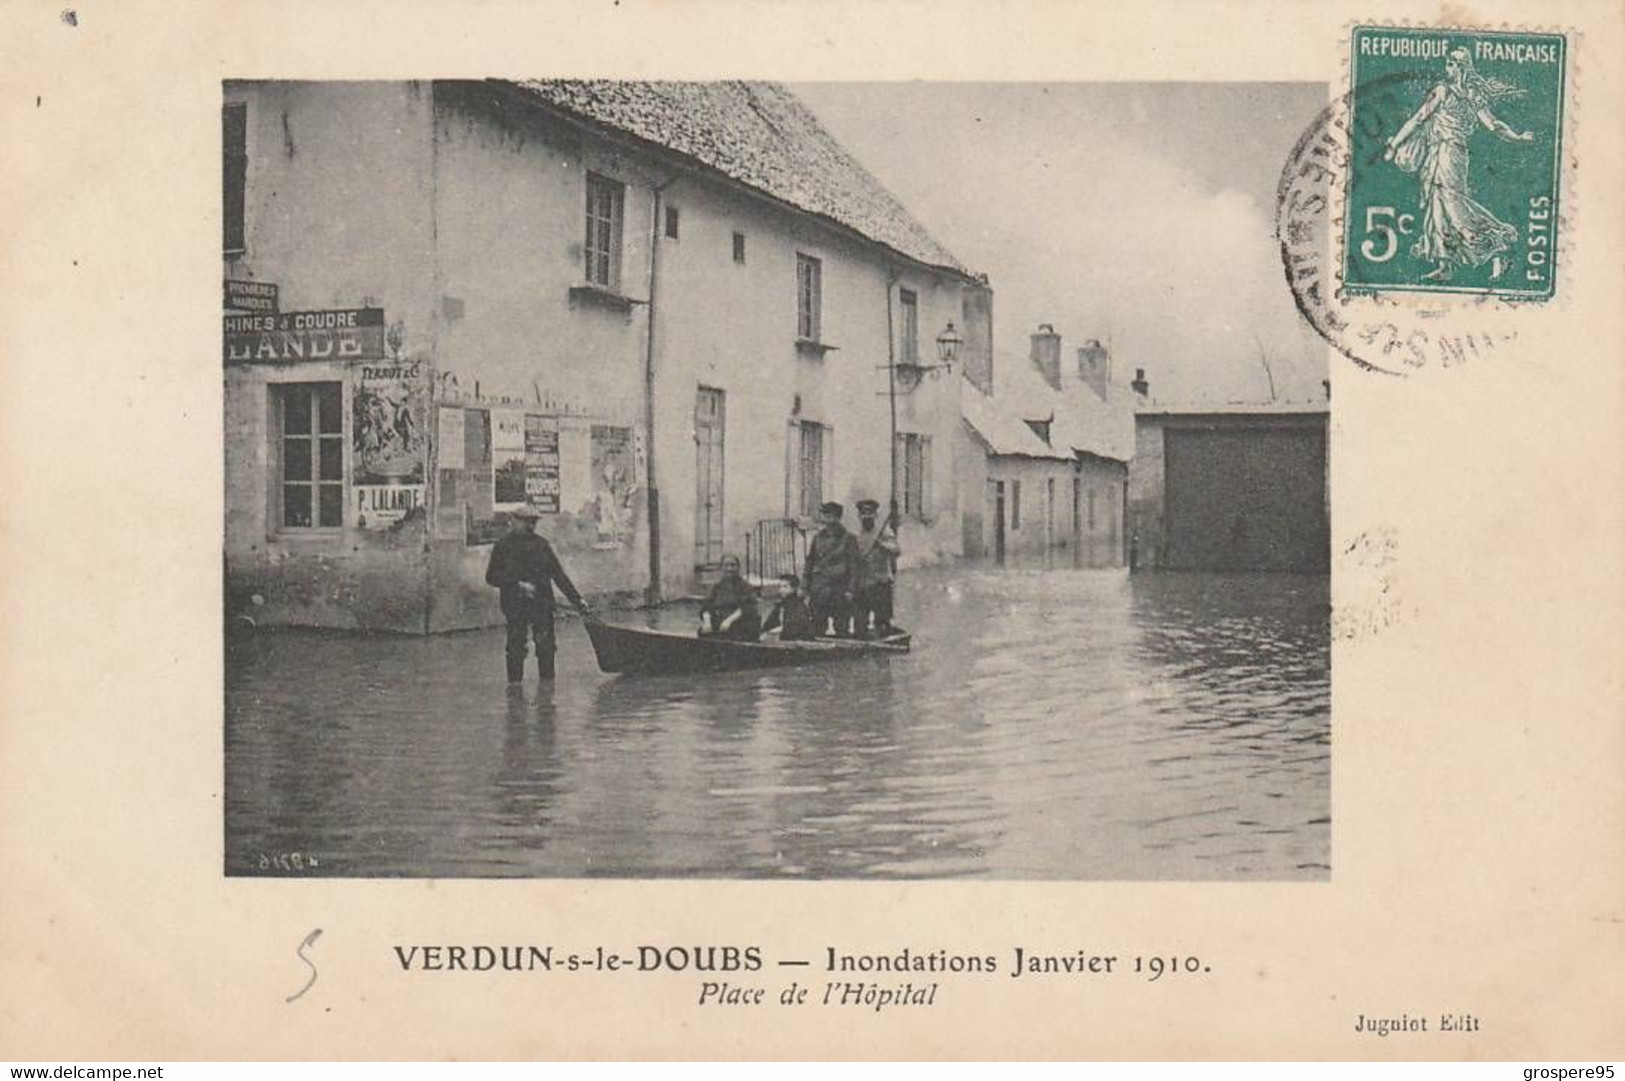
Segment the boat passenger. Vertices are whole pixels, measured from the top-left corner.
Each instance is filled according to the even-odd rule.
[[[884,638],[893,634],[893,588],[900,547],[893,525],[895,512],[886,523],[878,523],[879,502],[868,498],[857,501],[861,529],[854,537],[860,557],[853,617],[856,633],[861,639],[870,637],[872,616],[874,638]]]
[[[739,557],[730,554],[724,556],[721,562],[722,576],[713,586],[700,610],[701,621],[699,631],[701,637],[723,637],[736,640],[756,641],[762,631],[755,590],[741,577]]]
[[[798,577],[792,573],[781,576],[783,592],[781,599],[774,607],[763,624],[764,633],[778,628],[780,641],[794,641],[809,640],[815,637],[813,620],[810,608],[800,592]]]
[[[859,555],[855,540],[842,524],[843,506],[836,502],[825,502],[819,509],[820,528],[810,544],[806,562],[809,600],[816,634],[824,635],[832,622],[837,637],[851,637],[851,609],[856,589]]]

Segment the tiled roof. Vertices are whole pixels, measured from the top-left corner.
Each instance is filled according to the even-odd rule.
[[[1104,401],[1062,364],[1063,393],[1051,387],[1029,357],[1001,352],[996,355],[994,370],[995,407],[1001,412],[1014,415],[1019,421],[1052,419],[1050,444],[1065,451],[1077,451],[1126,462],[1134,455],[1134,415],[1127,400]],[[1114,394],[1128,392],[1114,386]]]
[[[884,186],[824,130],[809,109],[784,87],[768,82],[647,82],[608,80],[522,80],[513,84],[539,101],[584,120],[631,135],[677,153],[803,211],[829,219],[918,262],[968,275],[966,268],[925,230]]]
[[[1047,445],[1025,422],[1023,418],[1006,409],[967,380],[961,386],[961,416],[992,454],[1069,461],[1074,457],[1070,448]]]

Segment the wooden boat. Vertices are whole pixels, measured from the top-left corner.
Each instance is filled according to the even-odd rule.
[[[613,625],[591,616],[583,620],[602,671],[609,673],[689,673],[803,665],[868,655],[902,654],[909,652],[911,636],[903,633],[886,639],[868,640],[821,638],[808,641],[780,641],[771,638],[750,642]]]

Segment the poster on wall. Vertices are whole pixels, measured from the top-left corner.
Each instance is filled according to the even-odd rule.
[[[525,495],[531,508],[542,514],[557,514],[560,509],[560,456],[558,423],[555,418],[533,415],[525,415]]]
[[[438,410],[437,448],[439,468],[443,470],[460,470],[464,469],[465,412],[463,408],[442,406]]]
[[[637,487],[634,448],[630,429],[616,426],[593,425],[591,429],[591,470],[598,535],[597,547],[617,547],[630,542],[633,528],[634,495]]]
[[[494,509],[498,512],[517,510],[526,505],[526,441],[525,416],[522,412],[513,410],[491,410],[492,434],[493,498]]]
[[[427,398],[419,364],[383,364],[360,365],[352,401],[355,468],[353,487],[357,524],[364,528],[386,528],[422,506],[425,476]]]

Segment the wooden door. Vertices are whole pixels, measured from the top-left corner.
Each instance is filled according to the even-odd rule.
[[[723,519],[724,499],[725,395],[721,389],[698,387],[695,410],[696,476],[695,562],[697,567],[712,567],[720,562],[724,545]]]

